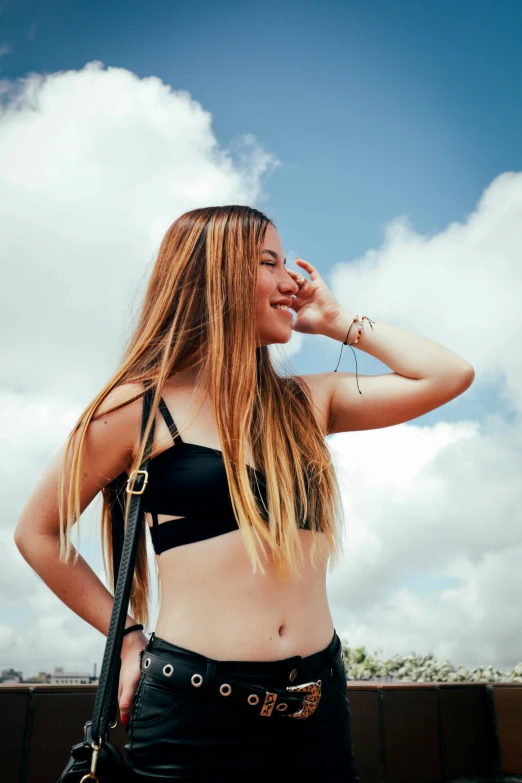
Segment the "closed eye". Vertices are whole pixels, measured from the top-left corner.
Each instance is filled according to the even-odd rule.
[[[274,267],[277,265],[274,263],[264,261],[260,263],[263,264],[261,265],[266,264]]]

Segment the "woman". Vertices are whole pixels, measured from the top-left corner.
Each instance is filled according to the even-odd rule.
[[[102,491],[106,562],[110,562],[110,502],[107,485],[113,479],[140,467],[145,439],[139,440],[143,389],[153,383],[155,428],[148,480],[143,497],[144,523],[150,530],[161,588],[161,610],[150,640],[136,624],[147,624],[148,579],[145,534],[141,540],[122,650],[119,701],[121,719],[128,729],[128,764],[136,780],[189,780],[272,779],[277,772],[295,771],[298,780],[357,780],[342,649],[330,615],[325,587],[327,563],[335,564],[340,548],[342,506],[325,436],[332,433],[389,426],[418,417],[466,391],[475,376],[471,366],[453,352],[425,338],[387,324],[357,316],[341,307],[311,263],[296,260],[308,277],[286,268],[280,237],[272,221],[255,209],[238,205],[192,210],[175,221],[166,233],[150,279],[140,319],[117,372],[80,417],[65,446],[52,461],[24,509],[16,530],[16,542],[22,554],[52,590],[75,612],[102,633],[107,633],[113,598],[70,542],[70,529],[95,496]],[[277,375],[267,346],[290,341],[292,329],[356,346],[390,366],[392,373],[359,378],[348,372],[301,376]]]

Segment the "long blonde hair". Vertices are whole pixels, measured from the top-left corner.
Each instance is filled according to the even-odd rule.
[[[140,317],[117,371],[79,418],[67,440],[59,485],[60,527],[60,558],[67,562],[71,553],[71,528],[80,518],[81,454],[87,428],[105,397],[119,385],[132,382],[156,387],[151,416],[131,470],[138,469],[143,460],[145,442],[167,379],[177,372],[198,370],[197,394],[210,394],[216,419],[233,510],[254,568],[265,572],[262,555],[271,552],[276,571],[283,580],[289,572],[300,572],[304,550],[298,531],[308,518],[312,537],[311,560],[314,565],[318,553],[318,532],[333,567],[340,552],[342,515],[339,489],[327,444],[315,418],[311,391],[303,379],[294,375],[282,376],[276,372],[267,346],[256,347],[254,318],[257,282],[266,227],[274,222],[255,208],[233,205],[190,210],[174,221],[163,238],[147,288]],[[146,625],[148,620],[149,576],[143,520],[130,603],[133,616]],[[102,490],[102,549],[106,572],[112,584],[111,492],[108,486]],[[256,466],[265,475],[268,509],[259,506],[254,495],[244,459],[245,443],[249,441]],[[125,523],[128,515],[130,497],[127,493]],[[70,472],[66,481],[64,473],[70,459]],[[118,404],[102,415],[123,406]]]

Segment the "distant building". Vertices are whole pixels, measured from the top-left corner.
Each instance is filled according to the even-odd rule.
[[[55,685],[69,685],[90,684],[92,681],[91,675],[87,672],[65,672],[63,667],[55,667],[54,673],[50,675],[48,682]]]
[[[32,683],[36,684],[41,683],[49,683],[50,681],[51,675],[45,672],[39,672],[38,675],[29,677],[24,680],[25,683]]]
[[[0,681],[7,684],[16,683],[21,683],[23,679],[22,672],[10,668],[10,669],[1,670]]]

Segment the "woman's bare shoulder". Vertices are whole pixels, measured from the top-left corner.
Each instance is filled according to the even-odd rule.
[[[95,417],[98,418],[104,414],[108,414],[117,409],[125,409],[128,413],[134,411],[138,408],[141,410],[144,389],[142,384],[138,382],[122,383],[113,388],[104,398],[96,410]]]
[[[88,428],[88,439],[93,448],[98,452],[104,448],[118,455],[120,460],[131,461],[138,448],[139,444],[143,403],[143,385],[137,382],[121,383],[110,391],[98,406]]]

